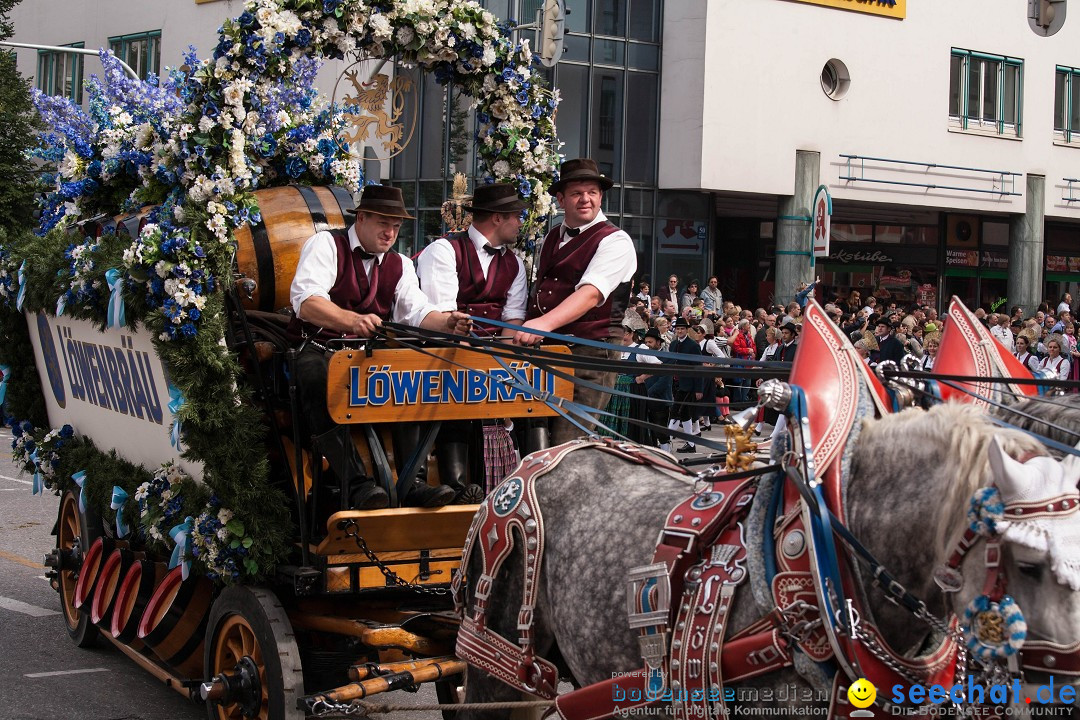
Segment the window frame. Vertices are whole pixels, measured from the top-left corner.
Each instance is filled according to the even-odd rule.
[[[108,37],[108,47],[117,57],[132,66],[141,79],[146,80],[150,72],[160,77],[161,37],[161,29],[114,36]],[[143,40],[147,41],[147,46],[145,60],[145,65],[140,72],[139,63],[129,63],[127,57],[127,50],[130,44]],[[151,54],[151,40],[156,44],[156,52]]]
[[[1065,143],[1080,142],[1080,125],[1073,127],[1072,122],[1074,112],[1073,101],[1074,83],[1080,83],[1080,68],[1055,65],[1055,99],[1054,103],[1055,109],[1054,125],[1053,130],[1055,137],[1062,137]],[[1063,89],[1062,108],[1064,115],[1062,128],[1057,128],[1057,99],[1056,95],[1058,87],[1057,78],[1058,74],[1064,74],[1065,78]]]
[[[1023,90],[1024,84],[1023,59],[956,48],[952,48],[950,55],[950,96],[949,123],[964,130],[978,131],[993,128],[994,133],[1000,136],[1013,135],[1018,138],[1023,138]],[[995,75],[996,87],[994,102],[995,118],[991,120],[982,118],[982,110],[986,103],[985,91],[987,63],[996,63]],[[1015,112],[1015,122],[1006,122],[1004,117],[1006,90],[1006,78],[1010,69],[1016,71],[1014,108]],[[980,62],[977,116],[972,116],[969,104],[971,98],[970,77],[972,60]],[[959,88],[954,87],[953,63],[959,59]],[[957,114],[953,114],[952,99],[955,89],[957,93]]]
[[[84,55],[80,53],[69,53],[57,50],[39,50],[35,83],[37,89],[49,95],[58,95],[67,98],[76,104],[82,105],[82,96],[84,72]],[[71,65],[69,69],[65,74],[71,85],[71,93],[59,93],[54,86],[56,63],[60,58],[70,59]],[[65,44],[61,47],[84,49],[85,45],[83,41]]]

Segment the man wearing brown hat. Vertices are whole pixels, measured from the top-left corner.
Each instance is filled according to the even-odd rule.
[[[511,250],[522,228],[521,213],[530,205],[518,195],[516,187],[508,183],[490,183],[476,188],[471,203],[463,208],[473,214],[471,223],[466,232],[452,233],[429,244],[416,259],[421,288],[437,309],[445,311],[458,310],[479,320],[477,331],[484,334],[483,318],[518,324],[524,320],[527,296],[527,279],[523,261]],[[443,423],[435,449],[441,481],[458,491],[458,503],[468,496],[469,439],[481,435],[479,428],[468,422]]]
[[[563,223],[554,227],[545,237],[537,263],[538,268],[523,329],[514,336],[518,344],[536,344],[542,337],[530,333],[529,328],[560,333],[588,339],[616,343],[637,264],[636,250],[629,236],[607,220],[601,209],[603,192],[613,186],[612,181],[600,173],[594,160],[583,158],[563,162],[559,180],[552,184],[551,189],[564,213]],[[575,389],[575,401],[592,408],[603,408],[607,401],[607,393],[579,387]],[[552,424],[552,443],[559,444],[580,435],[580,431],[568,422],[557,418]],[[576,374],[582,378],[610,388],[614,385],[614,373],[581,368]],[[611,360],[618,351],[579,346],[571,347],[573,354]]]
[[[335,424],[326,409],[328,356],[324,344],[329,338],[370,338],[385,320],[443,331],[465,333],[470,325],[465,313],[439,311],[420,289],[412,260],[392,250],[403,220],[412,218],[406,211],[399,188],[376,185],[365,186],[356,212],[356,222],[346,231],[323,231],[315,234],[304,244],[291,288],[292,307],[297,315],[289,329],[304,345],[296,366],[301,405],[308,433],[316,436],[315,447],[327,460],[337,476],[349,485],[349,506],[358,509],[374,509],[388,506],[388,495],[366,471],[347,427]],[[449,503],[456,494],[449,486],[430,487],[420,478],[400,478],[396,489],[402,506],[435,507]],[[411,438],[394,438],[403,460]]]

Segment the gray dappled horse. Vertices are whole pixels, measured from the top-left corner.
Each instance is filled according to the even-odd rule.
[[[688,495],[692,486],[655,470],[637,466],[589,448],[570,453],[560,465],[536,482],[537,499],[545,520],[545,547],[535,620],[536,654],[556,662],[575,685],[587,685],[642,666],[636,633],[628,629],[625,589],[628,570],[651,562],[656,539],[669,510]],[[915,409],[864,423],[853,454],[847,492],[849,528],[890,571],[938,617],[961,612],[986,577],[981,550],[969,554],[962,565],[965,588],[947,603],[931,575],[967,524],[965,514],[972,491],[992,481],[987,449],[993,436],[1010,456],[1046,451],[1027,434],[993,427],[984,412],[969,405],[945,404],[926,411]],[[1054,579],[1047,556],[1006,546],[1008,589],[1028,618],[1029,637],[1069,644],[1080,638],[1080,595]],[[752,544],[761,538],[765,482],[746,521],[749,580],[738,586],[728,635],[760,618],[772,608],[759,549]],[[887,601],[865,576],[862,582],[878,626],[891,648],[914,655],[931,639],[930,627]],[[488,624],[505,637],[515,639],[522,571],[519,548],[500,570],[488,602]],[[797,663],[796,668],[756,678],[738,688],[774,689],[772,707],[806,704],[800,700],[784,703],[785,688],[798,687],[797,697],[825,697],[827,685],[811,663]],[[476,668],[468,668],[465,702],[490,702],[522,699],[518,692]],[[458,712],[458,718],[506,718],[506,712]],[[474,553],[469,577],[477,577],[479,563]]]

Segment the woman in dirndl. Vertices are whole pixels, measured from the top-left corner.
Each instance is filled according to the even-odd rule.
[[[610,396],[605,410],[608,414],[600,416],[597,431],[598,435],[614,437],[628,437],[630,423],[626,420],[631,414],[631,400],[629,396],[633,391],[635,383],[635,375],[621,372],[617,374],[614,388],[615,392]],[[620,353],[620,360],[627,360],[638,346],[634,342],[634,331],[629,325],[623,325],[623,337],[622,344],[627,347],[627,351]]]
[[[514,442],[512,433],[514,426],[512,420],[506,419],[490,423],[485,422],[483,426],[483,451],[485,482],[485,489],[488,494],[507,477],[516,468],[520,461],[519,454]]]

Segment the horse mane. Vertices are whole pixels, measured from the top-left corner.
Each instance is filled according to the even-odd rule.
[[[1066,430],[1080,431],[1080,394],[1068,394],[1061,396],[1031,398],[996,410],[994,414],[1010,424],[1071,446],[1077,446],[1080,436]],[[1016,410],[1041,419],[1039,420],[1023,416],[1011,410]],[[1060,452],[1051,450],[1052,455],[1060,456]]]
[[[967,526],[966,513],[970,497],[977,488],[990,484],[991,476],[987,448],[991,438],[996,436],[1006,453],[1014,457],[1027,453],[1047,454],[1045,447],[1035,439],[1020,431],[1001,428],[993,424],[985,411],[971,404],[949,402],[934,406],[926,411],[914,408],[877,420],[867,421],[859,438],[858,453],[878,467],[904,467],[912,464],[912,457],[901,453],[912,448],[920,448],[932,462],[946,464],[956,472],[945,476],[943,491],[936,496],[937,514],[933,520],[936,561],[944,561],[958,535]]]

